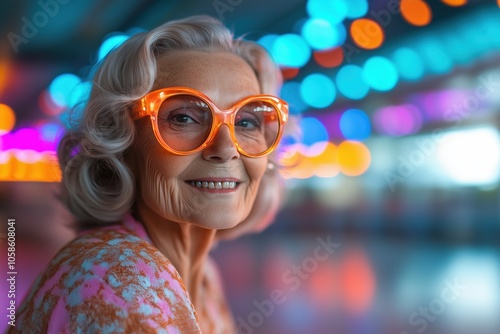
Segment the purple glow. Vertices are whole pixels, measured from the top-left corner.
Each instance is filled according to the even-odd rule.
[[[422,116],[418,108],[410,104],[403,104],[405,105],[383,107],[376,111],[373,117],[374,124],[377,131],[382,134],[393,136],[402,136],[412,134],[419,131],[422,125]]]
[[[340,119],[342,115],[342,112],[326,112],[328,113],[323,113],[316,116],[319,121],[323,124],[327,131],[329,139],[329,141],[333,141],[341,139],[345,139],[340,128]]]
[[[474,91],[472,90],[448,89],[450,90],[433,91],[414,95],[410,98],[411,103],[418,107],[422,111],[426,121],[435,122],[445,121],[445,115],[451,112],[460,112],[475,113],[481,111],[487,103],[484,99],[482,100],[477,98]]]
[[[37,130],[32,128],[23,128],[5,135],[2,138],[3,143],[1,147],[2,152],[12,149],[25,150],[32,150],[37,152],[50,151],[56,151],[62,132],[56,128],[58,125],[49,124],[41,127],[43,128]]]

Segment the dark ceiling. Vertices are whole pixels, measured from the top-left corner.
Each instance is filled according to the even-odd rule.
[[[36,0],[29,1],[9,0],[0,0],[0,30],[1,34],[0,51],[3,56],[7,53],[11,69],[7,79],[9,83],[4,90],[0,92],[0,102],[10,104],[16,112],[19,121],[33,121],[37,116],[37,102],[41,93],[56,75],[66,72],[87,76],[90,67],[95,61],[98,48],[107,35],[114,32],[130,32],[134,29],[149,29],[167,21],[197,14],[206,14],[219,18],[239,36],[245,34],[246,38],[255,40],[266,34],[281,34],[299,31],[301,20],[307,17],[306,0],[221,0],[189,1],[135,0],[131,1],[117,0]],[[486,5],[493,5],[497,0],[469,0],[468,4],[462,7],[450,7],[437,0],[431,0],[430,4],[433,12],[433,21],[428,27],[418,28],[407,24],[400,15],[392,15],[390,24],[384,26],[387,44],[404,39],[419,30],[430,29],[457,17]],[[22,36],[28,22],[40,20],[35,32],[17,44],[18,52],[13,52],[16,48],[12,46],[13,35]],[[397,0],[374,0],[370,2],[370,13],[366,16],[374,18],[388,7],[388,3]],[[51,17],[44,22],[44,15],[39,14],[47,11]]]

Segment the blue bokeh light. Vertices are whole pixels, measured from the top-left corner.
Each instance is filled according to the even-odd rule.
[[[47,123],[42,125],[39,129],[40,134],[40,138],[45,142],[58,143],[64,133],[64,129],[59,125],[54,123]]]
[[[98,52],[98,61],[102,60],[109,52],[118,47],[130,37],[128,35],[118,34],[119,35],[114,35],[106,39],[101,45]]]
[[[288,102],[289,106],[290,114],[299,114],[305,111],[309,107],[301,98],[300,89],[301,91],[301,84],[297,82],[290,81],[285,83],[284,83],[281,89],[281,93],[280,95],[284,100]]]
[[[353,65],[346,65],[341,68],[337,74],[336,78],[336,82],[338,90],[345,96],[351,99],[357,100],[361,99],[365,97],[369,91],[370,87],[365,80],[363,74],[363,70],[359,66]]]
[[[348,18],[353,19],[360,18],[364,16],[368,13],[369,5],[367,0],[349,0],[347,1],[346,1],[348,9],[346,16]]]
[[[346,38],[346,30],[344,26],[340,24],[333,26],[327,21],[323,19],[312,18],[306,21],[302,28],[302,34],[311,47],[318,50],[323,50],[337,46],[338,46],[344,43]]]
[[[365,80],[371,88],[375,90],[382,91],[386,91],[390,90],[395,87],[398,81],[398,73],[395,66],[391,61],[386,58],[378,56],[374,56],[366,61],[363,67],[363,73]]]
[[[86,81],[75,86],[71,93],[71,95],[68,102],[68,106],[74,108],[72,107],[79,106],[84,107],[90,96],[92,86],[91,82]]]
[[[302,141],[304,145],[310,146],[314,144],[319,142],[323,142],[328,140],[328,133],[324,125],[317,119],[313,117],[308,117],[300,119],[300,125],[302,132]]]
[[[66,73],[60,75],[53,79],[48,89],[50,95],[53,101],[58,105],[62,107],[68,107],[72,98],[72,93],[73,89],[81,83],[80,77],[70,73]]]
[[[307,76],[303,81],[300,88],[300,93],[303,100],[309,105],[316,108],[324,108],[332,104],[335,99],[336,95],[336,90],[333,81],[324,75],[315,73]]]
[[[339,24],[346,18],[348,11],[348,6],[345,0],[308,0],[306,9],[310,17],[324,19],[328,21],[333,25]]]
[[[308,61],[310,59],[311,53],[310,47],[308,45],[301,36],[294,34],[286,34],[278,37],[274,43],[271,53],[276,62],[280,65],[290,67],[295,67],[295,68],[304,66]]]
[[[371,133],[371,123],[369,118],[366,113],[358,109],[349,109],[344,112],[341,117],[339,123],[340,129],[344,137],[349,140],[354,140],[361,141],[369,137]]]
[[[273,50],[273,47],[275,42],[279,36],[280,35],[272,34],[267,34],[269,35],[265,35],[258,39],[257,43],[263,47],[271,54]]]
[[[401,77],[405,79],[414,81],[419,79],[423,77],[424,71],[424,65],[422,60],[418,54],[413,50],[409,48],[404,47],[397,49],[393,55],[393,60],[398,71]]]

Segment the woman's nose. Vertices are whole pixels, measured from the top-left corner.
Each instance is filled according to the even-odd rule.
[[[217,131],[216,135],[206,148],[203,151],[203,157],[207,160],[212,160],[222,162],[226,162],[230,160],[239,158],[240,156],[238,151],[236,145],[231,137],[230,130],[228,126],[223,124],[215,131]]]

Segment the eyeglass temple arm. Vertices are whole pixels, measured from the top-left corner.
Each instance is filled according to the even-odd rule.
[[[140,105],[138,109],[137,106],[133,107],[132,117],[134,121],[138,119],[146,116],[150,116],[150,112],[148,110],[147,106],[147,102],[145,98],[142,98],[140,101]]]

